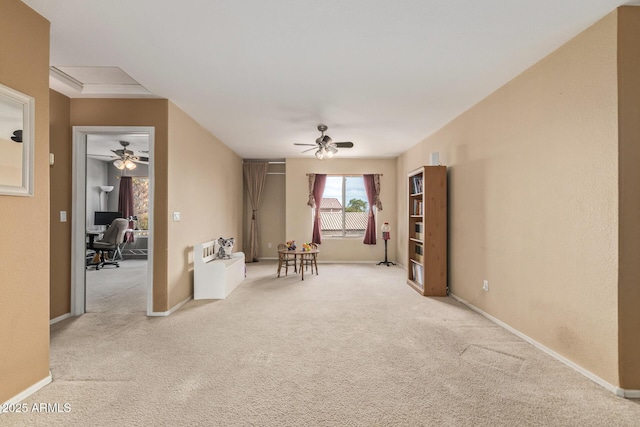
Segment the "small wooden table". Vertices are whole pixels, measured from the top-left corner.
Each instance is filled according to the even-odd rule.
[[[305,251],[301,249],[296,249],[294,250],[278,250],[279,254],[283,254],[294,255],[294,265],[297,261],[298,256],[300,256],[300,265],[301,279],[304,280],[304,270],[303,268],[305,260],[310,260],[312,264],[312,275],[314,266],[318,276],[317,259],[317,254],[321,251],[318,249],[312,249],[308,251]],[[278,270],[278,278],[280,275],[281,263],[279,263]]]

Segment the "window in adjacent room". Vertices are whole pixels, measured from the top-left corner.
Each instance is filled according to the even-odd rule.
[[[149,181],[148,177],[133,177],[132,182],[134,198],[134,215],[137,216],[136,228],[140,230],[148,230],[149,218],[148,210],[149,210],[148,204],[149,196]]]
[[[327,178],[322,200],[320,206],[321,228],[323,237],[363,237],[367,224],[369,207],[362,176],[340,176],[332,175]]]

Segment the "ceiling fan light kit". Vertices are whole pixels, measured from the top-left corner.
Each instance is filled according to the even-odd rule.
[[[333,142],[332,138],[323,133],[329,128],[324,124],[320,124],[316,127],[321,133],[320,137],[316,139],[315,144],[294,143],[294,145],[309,146],[317,147],[317,151],[315,153],[316,158],[320,159],[320,160],[332,158],[338,152],[337,148],[353,148],[353,142]],[[304,152],[313,150],[313,148],[308,150],[302,151]]]
[[[125,168],[128,170],[132,170],[136,168],[137,166],[133,161],[129,159],[125,159],[124,161],[118,159],[113,162],[113,164],[116,168],[120,170],[124,170]]]
[[[126,169],[131,170],[135,169],[137,166],[135,162],[138,161],[148,161],[148,158],[143,158],[134,155],[133,151],[129,150],[126,148],[130,143],[126,141],[119,141],[123,148],[122,150],[112,150],[112,152],[120,157],[113,161],[113,164],[117,169],[122,170]]]

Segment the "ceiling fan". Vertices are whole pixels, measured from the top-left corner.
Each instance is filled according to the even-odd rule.
[[[318,124],[317,129],[321,132],[321,136],[316,139],[316,144],[294,143],[294,145],[305,146],[310,146],[314,147],[301,152],[303,153],[317,149],[315,156],[320,160],[332,158],[338,151],[337,148],[351,148],[354,146],[353,142],[334,142],[330,136],[324,134],[328,127],[324,124]]]
[[[116,150],[110,150],[117,156],[110,156],[113,160],[113,165],[117,168],[121,170],[126,169],[131,170],[137,167],[136,163],[141,163],[148,164],[149,158],[144,156],[139,156],[135,155],[133,151],[126,148],[131,144],[127,141],[119,141],[120,145],[124,148]]]

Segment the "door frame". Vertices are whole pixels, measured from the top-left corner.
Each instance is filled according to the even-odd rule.
[[[154,157],[155,127],[133,126],[73,126],[72,133],[72,214],[71,221],[72,225],[71,248],[71,315],[78,316],[84,314],[86,310],[86,189],[86,176],[87,134],[96,134],[146,133],[149,137],[149,198],[148,202],[149,212],[148,261],[147,284],[147,317],[153,314],[153,262],[154,220],[154,200],[155,184]]]

